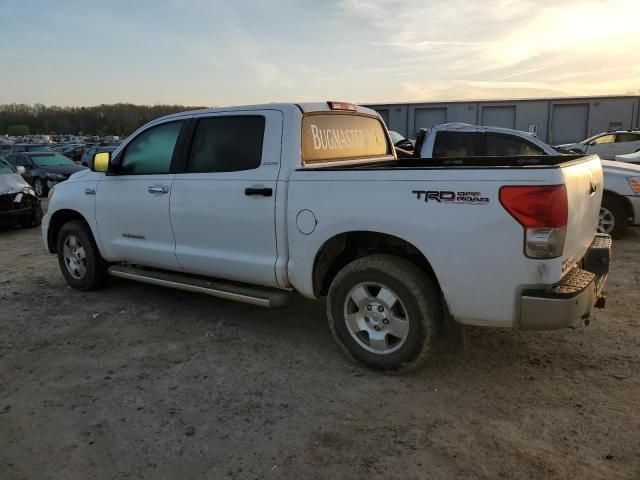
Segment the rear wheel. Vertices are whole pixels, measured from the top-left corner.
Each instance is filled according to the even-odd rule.
[[[327,302],[327,309],[329,325],[334,337],[343,350],[355,361],[370,367],[388,370],[407,370],[415,368],[423,363],[430,353],[433,336],[442,314],[438,291],[432,280],[413,264],[403,258],[390,255],[372,255],[355,260],[340,271],[331,284]]]
[[[58,235],[57,244],[57,252],[60,268],[66,281],[71,287],[81,290],[92,290],[100,288],[105,284],[107,276],[107,264],[101,256],[90,231],[84,223],[78,220],[73,220],[63,225]]]
[[[627,231],[628,221],[626,210],[621,200],[613,196],[607,195],[603,197],[603,198],[598,221],[598,232],[609,234],[616,239],[623,237]]]

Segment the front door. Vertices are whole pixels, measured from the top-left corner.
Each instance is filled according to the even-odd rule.
[[[280,111],[265,110],[246,112],[220,113],[213,115],[202,115],[197,117],[189,154],[183,173],[176,173],[171,194],[171,221],[176,241],[176,255],[180,264],[185,271],[212,277],[277,287],[275,268],[277,256],[275,218],[276,190],[280,161],[282,126],[282,115]]]
[[[105,174],[97,184],[96,195],[96,217],[100,237],[106,259],[110,261],[132,262],[139,265],[176,270],[180,270],[174,251],[175,245],[169,215],[169,202],[174,176],[171,172],[171,165],[179,135],[184,123],[183,121],[174,121],[152,126],[140,133],[128,143],[123,151],[118,153],[117,167],[114,174]]]

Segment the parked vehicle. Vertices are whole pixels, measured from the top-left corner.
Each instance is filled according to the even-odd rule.
[[[113,152],[118,147],[114,146],[94,145],[86,150],[82,156],[80,163],[85,166],[91,167],[91,163],[96,153],[105,152]]]
[[[600,298],[608,267],[610,238],[595,233],[602,193],[602,171],[598,156],[545,156],[529,164],[518,158],[458,159],[454,162],[397,159],[383,121],[373,110],[341,102],[274,104],[186,112],[157,119],[136,131],[114,153],[96,153],[93,170],[80,172],[53,188],[42,232],[47,251],[57,254],[64,280],[75,289],[90,290],[103,286],[108,275],[271,307],[285,305],[292,290],[313,299],[327,296],[328,324],[339,346],[360,363],[383,369],[412,368],[423,362],[432,349],[432,339],[444,316],[462,324],[529,329],[556,329],[584,321]]]
[[[640,151],[637,152],[624,155],[616,155],[615,158],[616,161],[629,163],[636,164],[640,164]]]
[[[613,160],[616,155],[621,155],[640,151],[640,131],[615,131],[613,132],[604,132],[577,143],[558,145],[558,147],[574,151],[575,152],[585,154],[598,154],[602,159]]]
[[[516,156],[547,155],[554,156],[559,153],[555,148],[544,143],[530,133],[504,128],[453,123],[420,130],[416,142],[420,158],[441,158],[475,156]],[[635,189],[640,180],[640,172],[633,166],[602,160],[604,178],[604,192],[598,226],[598,232],[609,234],[616,238],[623,237],[629,226],[640,226],[640,189]]]
[[[7,162],[15,166],[20,166],[25,169],[24,178],[34,189],[37,196],[42,197],[47,196],[49,189],[59,183],[68,179],[70,175],[87,168],[77,164],[65,156],[54,152],[50,153],[46,152],[22,152],[24,153],[12,154],[6,157]]]
[[[25,227],[34,227],[40,225],[43,214],[40,201],[36,196],[33,190],[20,175],[23,171],[22,167],[14,168],[0,156],[0,226],[17,225]]]
[[[84,144],[71,144],[63,146],[63,147],[60,153],[70,159],[77,163],[80,163],[86,148]]]

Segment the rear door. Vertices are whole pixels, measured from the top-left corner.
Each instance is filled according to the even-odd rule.
[[[196,117],[190,147],[185,156],[186,160],[181,172],[176,174],[173,184],[170,208],[171,221],[176,242],[175,254],[182,268],[190,273],[267,286],[277,286],[275,270],[277,255],[275,221],[276,188],[280,165],[283,113],[273,110],[243,111],[206,114]]]

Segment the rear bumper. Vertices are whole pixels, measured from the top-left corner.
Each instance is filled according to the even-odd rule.
[[[602,293],[606,282],[611,254],[611,240],[608,235],[598,234],[583,259],[582,269],[577,267],[563,277],[561,281],[546,289],[532,289],[523,291],[520,304],[520,328],[524,330],[548,330],[562,328],[580,324],[588,324],[592,308],[596,305],[600,307],[604,307],[604,297]]]

